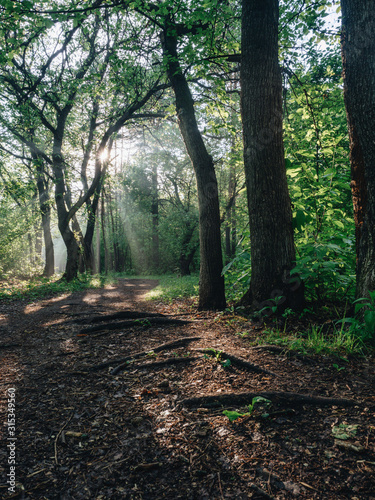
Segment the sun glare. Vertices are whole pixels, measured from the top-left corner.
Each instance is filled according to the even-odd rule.
[[[108,160],[109,155],[108,154],[108,150],[106,149],[104,149],[100,155],[100,158],[103,163],[105,161]]]

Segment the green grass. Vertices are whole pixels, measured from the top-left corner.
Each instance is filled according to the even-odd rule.
[[[3,281],[0,286],[0,300],[35,300],[54,295],[66,293],[70,293],[83,290],[90,288],[100,288],[106,283],[110,281],[112,277],[98,276],[94,276],[83,274],[78,278],[68,283],[57,275],[51,278],[38,277],[28,280],[13,280],[10,282]]]
[[[170,302],[175,299],[190,297],[198,295],[198,286],[199,276],[195,275],[191,276],[179,277],[175,275],[145,276],[132,276],[120,274],[113,274],[105,276],[94,276],[83,274],[78,278],[68,283],[59,276],[55,276],[51,278],[38,277],[28,280],[16,280],[0,282],[0,300],[35,300],[54,295],[79,291],[91,288],[99,288],[110,282],[115,282],[117,278],[124,277],[133,279],[137,278],[142,279],[154,279],[159,281],[159,285],[147,294],[146,300],[158,300],[164,302]]]
[[[194,297],[198,295],[198,289],[199,275],[193,275],[181,277],[174,275],[162,275],[158,276],[151,276],[143,277],[141,278],[156,279],[159,281],[159,285],[154,289],[147,293],[146,300],[156,300],[169,303],[176,299]]]
[[[338,355],[339,356],[353,354],[363,355],[366,350],[366,346],[360,337],[353,332],[342,329],[327,333],[323,332],[323,326],[312,325],[309,331],[293,334],[288,334],[278,329],[268,329],[262,332],[262,336],[257,339],[261,344],[267,343],[280,346],[284,346],[290,349],[306,354],[310,352],[318,354]]]

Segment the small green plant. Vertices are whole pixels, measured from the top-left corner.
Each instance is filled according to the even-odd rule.
[[[207,359],[211,356],[215,357],[216,361],[220,362],[222,351],[216,350],[213,348],[208,348],[204,350],[206,351],[203,358]]]
[[[357,337],[358,341],[363,343],[365,342],[375,344],[375,291],[369,292],[369,298],[361,298],[354,301],[356,317],[346,317],[336,322],[336,325],[341,323],[340,331]]]
[[[375,340],[375,291],[369,291],[369,298],[361,298],[354,301],[355,307],[355,313],[358,314],[361,310],[365,309],[363,313],[364,326],[367,334],[368,339]]]
[[[147,357],[151,357],[153,358],[157,357],[157,355],[154,351],[150,351],[149,352],[148,351],[146,355]]]
[[[339,367],[339,365],[337,364],[333,364],[333,367],[339,372],[346,369],[344,368],[346,367]]]
[[[245,331],[243,332],[238,332],[235,334],[242,338],[244,338],[249,335],[249,332]]]
[[[223,367],[224,368],[229,368],[231,365],[231,361],[228,359],[224,360],[226,361],[221,362],[221,364]]]
[[[135,319],[134,322],[135,323],[139,324],[140,326],[147,327],[151,327],[152,325],[149,319],[145,318],[146,319]]]
[[[267,300],[265,303],[266,305],[259,310],[254,313],[255,318],[263,318],[264,316],[268,316],[277,312],[279,305],[285,301],[285,297],[281,295],[276,297],[272,299]]]
[[[224,368],[229,368],[231,365],[231,360],[227,359],[223,361],[221,359],[222,355],[222,351],[221,350],[219,351],[212,348],[205,349],[206,353],[204,354],[204,358],[207,359],[211,356],[215,357],[216,361],[221,364]]]
[[[266,407],[264,408],[268,409],[272,403],[270,400],[260,396],[257,396],[252,399],[252,403],[247,406],[249,410],[248,412],[242,413],[235,411],[223,410],[223,414],[229,418],[230,422],[232,422],[239,418],[246,416],[251,416],[251,415],[256,407],[259,406]],[[268,413],[263,413],[262,417],[263,416],[265,417],[269,415]]]
[[[286,308],[282,315],[283,318],[287,319],[293,316],[295,316],[296,313],[290,308]]]

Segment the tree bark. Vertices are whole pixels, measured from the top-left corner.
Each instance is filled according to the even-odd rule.
[[[160,266],[159,241],[159,210],[158,187],[158,175],[157,166],[155,163],[152,168],[151,205],[152,227],[152,243],[153,265],[154,271],[158,271]]]
[[[259,0],[249,1],[243,0],[242,23],[241,96],[241,105],[244,145],[244,159],[250,227],[252,272],[249,290],[242,299],[243,304],[258,309],[264,306],[268,300],[282,296],[283,307],[301,308],[303,302],[303,287],[301,282],[294,282],[290,279],[289,272],[294,266],[295,257],[291,205],[288,190],[283,145],[282,82],[278,59],[278,29],[279,9],[278,0]]]
[[[173,25],[167,24],[161,36],[164,57],[168,76],[175,95],[177,116],[179,121],[179,126],[187,151],[192,162],[196,177],[197,184],[199,211],[200,245],[200,260],[199,309],[224,309],[226,305],[224,283],[224,279],[221,273],[223,266],[220,227],[220,217],[217,180],[212,158],[207,151],[197,124],[194,108],[194,102],[187,82],[179,62],[177,48],[177,35]]]
[[[357,287],[356,292],[357,298],[368,297],[370,292],[375,289],[375,144],[375,66],[374,62],[375,44],[374,34],[375,30],[375,14],[374,5],[371,0],[341,0],[342,14],[342,50],[344,89],[344,96],[347,114],[351,152],[350,156],[352,177],[351,183],[356,231],[357,265]]]
[[[45,177],[43,169],[43,159],[39,158],[37,154],[31,151],[31,155],[35,163],[36,169],[36,181],[38,193],[40,213],[41,213],[43,238],[45,249],[45,264],[43,272],[43,276],[50,277],[55,273],[54,265],[54,250],[53,241],[51,233],[51,210],[48,186],[48,182]]]

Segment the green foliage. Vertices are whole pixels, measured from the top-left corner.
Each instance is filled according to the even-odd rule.
[[[362,355],[366,350],[363,340],[352,330],[345,330],[344,328],[327,331],[326,326],[311,325],[309,330],[296,333],[287,333],[278,329],[271,328],[264,330],[258,340],[260,344],[268,343],[280,346],[284,346],[289,349],[298,351],[304,354],[312,353],[321,354],[328,354],[342,356],[353,354],[357,354]]]
[[[361,298],[354,301],[355,311],[356,316],[354,318],[350,317],[345,317],[337,322],[338,326],[340,323],[342,331],[346,327],[349,333],[356,336],[362,341],[370,344],[375,348],[375,291],[369,291],[369,298]]]
[[[260,396],[257,396],[252,399],[252,403],[248,405],[249,412],[242,413],[235,411],[223,410],[223,414],[229,418],[230,422],[232,422],[239,418],[246,416],[251,416],[253,412],[256,408],[260,406],[264,409],[268,409],[272,403],[270,400]],[[263,413],[263,417],[269,416],[268,413]]]
[[[354,301],[355,307],[355,312],[358,314],[361,310],[363,313],[364,325],[367,335],[371,340],[375,340],[375,291],[369,291],[369,298],[361,298]]]
[[[198,288],[199,276],[195,275],[187,276],[165,275],[158,276],[146,277],[152,279],[157,279],[159,282],[158,286],[146,295],[147,300],[157,301],[169,303],[176,299],[195,297],[198,293]]]
[[[337,371],[337,372],[341,372],[339,371],[345,370],[345,367],[341,367],[337,364],[336,363],[332,365]]]
[[[78,278],[68,283],[64,280],[56,276],[52,278],[37,277],[26,281],[14,280],[11,282],[2,281],[0,291],[0,300],[35,300],[55,295],[80,291],[91,288],[100,288],[111,279],[104,276],[91,276],[87,274],[83,274]]]

